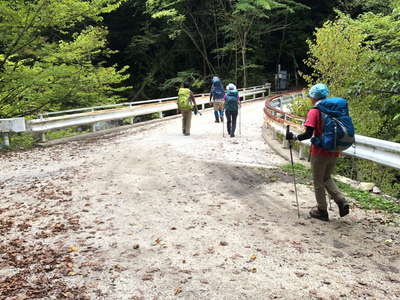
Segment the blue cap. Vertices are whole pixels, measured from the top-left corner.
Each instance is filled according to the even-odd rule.
[[[329,94],[329,90],[328,88],[325,84],[319,83],[317,84],[312,86],[309,91],[309,96],[317,100],[326,98]]]
[[[215,76],[214,76],[212,80],[213,83],[218,82],[220,81],[219,77]]]

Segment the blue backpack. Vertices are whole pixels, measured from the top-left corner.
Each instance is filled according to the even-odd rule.
[[[348,105],[346,99],[335,97],[327,98],[321,101],[315,106],[321,113],[322,125],[322,134],[319,136],[315,136],[311,139],[311,143],[325,150],[333,152],[340,152],[350,147],[355,142],[355,132],[351,117],[349,116]]]
[[[214,99],[220,99],[224,98],[225,93],[224,88],[220,80],[217,80],[213,82],[212,89],[212,95]]]

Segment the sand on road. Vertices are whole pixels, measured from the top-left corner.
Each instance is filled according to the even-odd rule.
[[[291,175],[280,170],[279,166],[288,163],[270,149],[260,135],[263,122],[262,101],[244,104],[241,121],[241,133],[234,138],[222,137],[222,124],[214,123],[212,112],[193,117],[191,136],[182,136],[179,118],[143,128],[126,130],[117,135],[86,141],[77,141],[51,147],[1,154],[0,191],[2,195],[0,203],[0,299],[278,299],[400,299],[400,261],[399,228],[385,225],[382,214],[353,207],[349,216],[340,219],[335,206],[330,213],[331,221],[327,223],[307,218],[308,212],[315,202],[311,186],[301,184],[297,186],[302,218],[298,219]]]

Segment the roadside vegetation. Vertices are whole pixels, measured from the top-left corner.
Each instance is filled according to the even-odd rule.
[[[400,200],[390,196],[380,195],[376,195],[369,192],[361,190],[347,183],[345,183],[335,179],[336,183],[342,192],[348,197],[354,200],[357,206],[364,209],[373,209],[377,210],[384,211],[393,215],[393,217],[400,218]],[[307,167],[300,163],[294,163],[294,173],[296,177],[296,181],[299,183],[310,185],[310,189],[312,186],[312,178],[311,169],[307,168]],[[286,164],[280,167],[283,170],[292,176],[293,176],[293,170],[291,164]]]

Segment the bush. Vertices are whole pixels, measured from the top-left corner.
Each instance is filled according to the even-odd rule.
[[[46,135],[48,140],[60,139],[77,135],[90,132],[90,130],[88,129],[84,130],[80,130],[80,127],[69,127],[71,128],[62,129],[48,132]]]
[[[22,133],[10,134],[10,149],[27,149],[31,148],[39,141],[38,137],[36,137],[30,133],[24,133],[26,132]]]
[[[373,182],[386,194],[400,199],[400,171],[396,170],[392,168],[384,167],[378,164],[368,161],[360,159],[349,157],[344,157],[339,159],[337,165],[336,172],[341,175],[358,181],[362,181]]]
[[[289,106],[292,113],[297,116],[304,117],[304,119],[307,115],[307,112],[312,108],[312,104],[310,100],[308,98],[300,97],[296,97]]]

